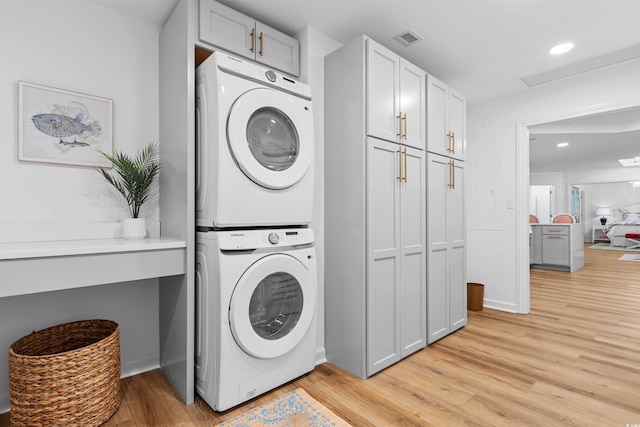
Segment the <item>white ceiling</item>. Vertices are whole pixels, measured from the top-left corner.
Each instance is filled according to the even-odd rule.
[[[293,36],[308,25],[342,43],[364,33],[465,94],[469,105],[531,89],[522,82],[522,78],[552,70],[575,69],[604,57],[612,52],[631,47],[635,55],[640,55],[640,0],[259,0],[220,0],[220,2]],[[632,156],[640,154],[639,132],[620,132],[597,135],[590,132],[588,138],[577,132],[563,136],[573,142],[562,156],[555,147],[556,137],[538,134],[531,145],[532,170],[588,168],[606,167],[623,154],[610,153],[613,146]],[[161,26],[165,23],[178,0],[92,0],[98,3]],[[404,47],[392,38],[411,28],[425,39],[409,47]],[[554,44],[572,41],[576,47],[566,55],[552,56],[547,52]],[[559,166],[549,161],[550,150],[553,158],[563,160]],[[640,110],[631,113],[640,118]]]
[[[614,169],[623,167],[617,160],[640,157],[640,107],[617,112],[556,122],[530,127],[530,172],[572,172],[605,169]],[[568,142],[569,146],[561,148],[557,147],[558,142]],[[635,167],[638,171],[640,179],[640,168]]]

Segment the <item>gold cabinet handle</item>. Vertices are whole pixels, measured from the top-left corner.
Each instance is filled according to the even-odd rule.
[[[451,133],[451,153],[455,154],[455,134],[452,130]]]
[[[454,134],[451,130],[447,133],[448,141],[448,145],[447,152],[452,153],[454,152],[454,144],[453,140]]]
[[[455,189],[455,168],[454,161],[450,159],[449,164],[449,177],[450,181],[448,185],[449,189]]]
[[[400,112],[398,116],[395,117],[399,120],[399,129],[397,135],[401,140],[403,134],[402,125],[402,113]]]
[[[250,51],[253,53],[255,53],[255,29],[254,27],[251,31],[251,47]]]
[[[407,115],[405,112],[403,115],[404,127],[403,137],[405,141],[407,138]],[[406,148],[405,150],[405,155],[406,153]]]
[[[403,147],[404,167],[404,176],[403,180],[406,184],[407,180],[407,151],[406,147]],[[405,138],[406,140],[406,135]],[[406,117],[406,114],[405,115]],[[406,131],[406,128],[405,129]]]
[[[263,33],[261,32],[259,36],[260,46],[259,55],[262,56],[263,56]]]
[[[398,176],[397,178],[401,183],[403,179],[402,175],[403,167],[402,151],[402,148],[401,146],[398,150],[399,167],[398,172]]]

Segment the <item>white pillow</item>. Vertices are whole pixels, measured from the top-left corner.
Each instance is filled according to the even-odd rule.
[[[624,213],[621,221],[620,222],[624,224],[640,224],[640,213]]]

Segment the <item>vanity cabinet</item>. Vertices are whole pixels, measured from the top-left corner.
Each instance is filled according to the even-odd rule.
[[[530,256],[532,268],[542,268],[568,271],[572,272],[576,271],[584,266],[584,237],[583,224],[578,223],[576,224],[531,224],[532,231],[531,252]]]
[[[371,39],[366,39],[367,104],[366,108],[367,118],[367,134],[379,138],[424,150],[426,138],[425,129],[426,108],[425,101],[425,72],[400,56]]]
[[[199,37],[200,41],[229,52],[258,62],[295,76],[299,76],[300,58],[299,41],[281,32],[214,0],[200,0],[199,11]]]
[[[466,227],[465,204],[465,163],[431,153],[427,153],[427,192],[428,196],[427,215],[427,250],[428,304],[427,309],[428,343],[430,344],[466,325],[467,321],[466,276]]]
[[[466,161],[466,98],[443,82],[428,74],[426,78],[427,92],[427,151],[446,156],[462,161]]]
[[[328,361],[362,378],[366,378],[426,346],[426,177],[425,152],[401,141],[395,134],[388,139],[373,131],[370,136],[368,122],[374,116],[370,114],[367,87],[371,40],[365,36],[361,36],[325,57],[325,236],[325,347]]]

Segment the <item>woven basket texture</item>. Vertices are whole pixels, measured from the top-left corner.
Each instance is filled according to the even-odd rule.
[[[32,333],[13,343],[9,350],[10,419],[13,426],[43,426],[88,427],[101,425],[115,413],[120,405],[120,363],[119,324],[108,320],[84,320],[55,326]]]

